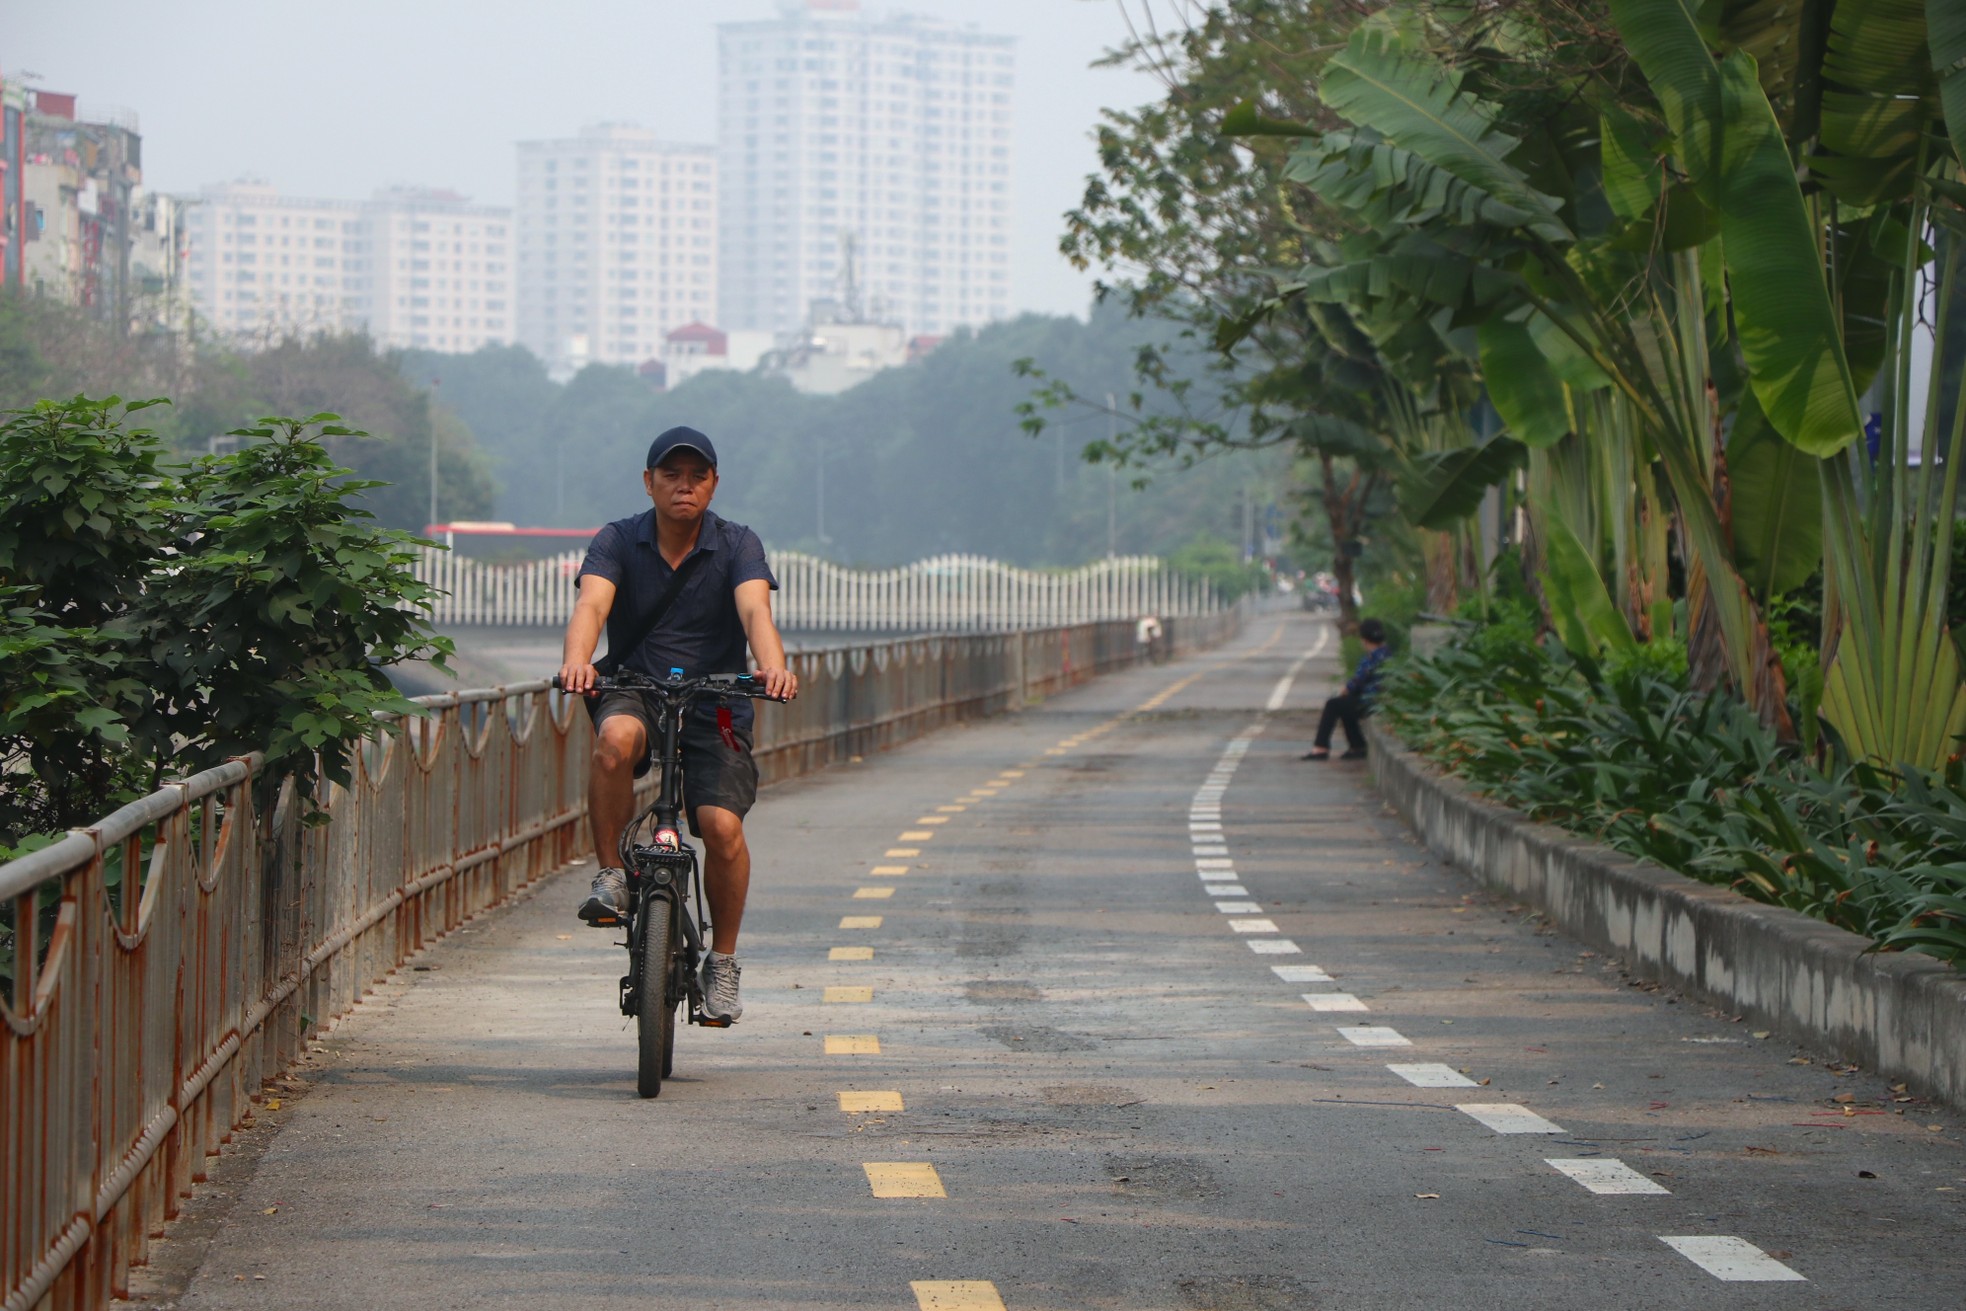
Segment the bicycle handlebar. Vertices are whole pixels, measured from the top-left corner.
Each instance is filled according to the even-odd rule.
[[[665,694],[676,699],[691,699],[693,694],[711,694],[719,697],[744,696],[754,699],[785,703],[788,698],[771,695],[760,680],[749,674],[718,674],[687,678],[660,679],[630,670],[597,677],[590,691],[584,694],[590,696],[609,691],[628,691]],[[560,676],[556,673],[551,680],[553,689],[565,691]]]

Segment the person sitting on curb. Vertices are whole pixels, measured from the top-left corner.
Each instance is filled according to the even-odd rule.
[[[1384,663],[1390,656],[1383,622],[1373,617],[1361,622],[1359,636],[1366,652],[1342,692],[1326,700],[1312,749],[1301,758],[1307,760],[1325,760],[1329,758],[1334,725],[1342,723],[1348,748],[1341,759],[1363,759],[1367,753],[1360,720],[1370,713]]]

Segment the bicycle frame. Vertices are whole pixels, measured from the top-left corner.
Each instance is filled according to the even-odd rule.
[[[623,831],[617,853],[630,881],[631,916],[626,942],[632,961],[638,958],[651,914],[667,914],[680,933],[679,968],[672,972],[670,996],[687,996],[689,1023],[705,1024],[696,974],[705,946],[704,933],[712,927],[705,912],[702,874],[696,851],[682,836],[684,783],[681,750],[682,722],[693,698],[652,688],[636,689],[658,712],[658,731],[648,745],[658,779],[655,798]],[[633,969],[621,979],[621,1013],[632,1016],[640,1010]],[[649,842],[635,840],[648,830]]]
[[[618,982],[621,1013],[637,1019],[641,1064],[638,1070],[638,1089],[643,1097],[657,1096],[673,1057],[675,1002],[686,998],[688,1023],[724,1028],[729,1022],[706,1017],[697,974],[711,926],[706,912],[702,872],[696,850],[682,839],[685,797],[682,743],[684,717],[700,697],[723,702],[738,696],[772,700],[763,683],[748,675],[714,675],[686,680],[678,669],[663,681],[632,671],[593,682],[584,692],[624,691],[639,695],[653,711],[649,755],[656,768],[656,798],[624,827],[616,852],[628,882],[628,908],[620,921],[630,957],[629,972]],[[660,999],[646,1015],[644,990]],[[565,690],[556,675],[552,686]]]

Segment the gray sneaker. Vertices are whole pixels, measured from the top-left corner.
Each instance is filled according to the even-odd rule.
[[[594,927],[612,927],[620,924],[626,915],[628,896],[626,875],[624,870],[617,868],[604,868],[599,871],[593,880],[588,898],[582,903],[577,912],[578,918]]]
[[[741,971],[733,956],[707,951],[699,972],[699,984],[703,997],[702,1008],[705,1019],[713,1024],[726,1025],[736,1022],[742,1015],[743,1007],[739,998],[739,986]]]

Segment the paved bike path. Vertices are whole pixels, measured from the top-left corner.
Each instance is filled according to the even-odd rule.
[[[187,1291],[153,1284],[162,1304],[189,1307],[827,1307],[1404,1308],[1448,1303],[1623,1307],[1955,1305],[1966,1169],[1957,1121],[1631,978],[1425,857],[1352,765],[1299,763],[1312,712],[1336,676],[1335,643],[1316,620],[1268,616],[1228,650],[1104,679],[1016,718],[961,728],[845,769],[768,790],[751,826],[759,866],[744,937],[746,1019],[731,1031],[684,1030],[674,1077],[654,1103],[633,1097],[634,1034],[611,1005],[626,954],[571,917],[589,871],[574,870],[429,952],[331,1033],[252,1149],[214,1185],[162,1265],[198,1265]]]

